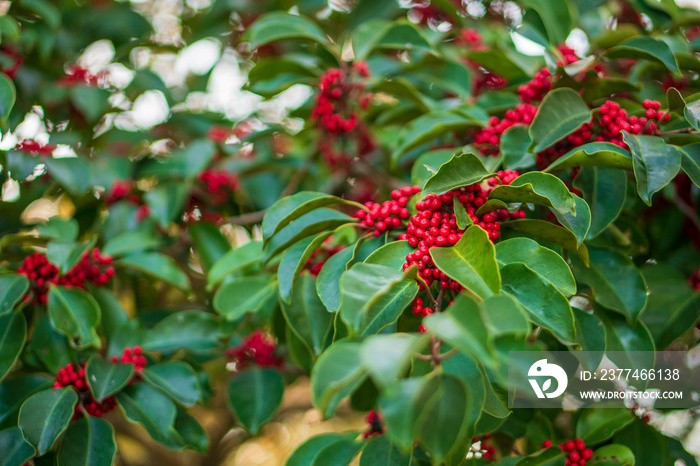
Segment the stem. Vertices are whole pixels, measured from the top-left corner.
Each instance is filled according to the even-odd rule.
[[[683,199],[677,192],[675,192],[673,197],[678,207],[689,219],[694,225],[700,232],[700,218],[695,210],[687,203]]]
[[[435,302],[433,303],[434,307],[434,312],[436,313],[440,312],[443,299],[444,295],[444,289],[441,288],[439,292],[438,296]]]
[[[267,210],[262,210],[260,211],[243,214],[239,216],[226,218],[219,221],[218,224],[219,226],[227,224],[236,225],[247,225],[256,223],[261,222]]]
[[[674,134],[679,134],[683,133],[690,134],[700,134],[700,131],[698,131],[692,128],[682,128],[684,129],[671,130],[658,133],[662,136]]]
[[[416,279],[419,283],[423,285],[423,287],[426,291],[430,300],[434,307],[435,306],[439,306],[430,289],[430,288],[424,280],[420,275],[416,275]]]
[[[620,246],[626,247],[630,246],[631,242],[630,240],[618,227],[611,223],[607,228],[607,229]]]

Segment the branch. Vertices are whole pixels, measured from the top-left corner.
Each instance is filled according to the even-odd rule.
[[[226,218],[219,221],[218,224],[220,226],[227,224],[234,225],[247,225],[256,223],[261,222],[266,212],[266,209],[260,211],[249,213],[243,214],[239,216]]]
[[[691,221],[697,229],[700,232],[700,219],[696,211],[687,203],[682,198],[677,192],[675,192],[673,197],[678,207]]]

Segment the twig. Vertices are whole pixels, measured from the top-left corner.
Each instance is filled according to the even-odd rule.
[[[219,221],[218,224],[220,226],[227,224],[236,225],[247,225],[256,223],[261,222],[267,210],[266,209],[260,211],[238,215],[240,216],[226,218]]]
[[[430,300],[434,307],[435,306],[439,306],[429,287],[423,278],[419,275],[418,276],[417,274],[416,279],[423,287],[426,291]]]
[[[693,208],[688,204],[682,198],[678,193],[674,192],[674,200],[678,207],[691,221],[700,232],[700,218]]]
[[[700,131],[695,130],[692,128],[681,128],[683,129],[671,130],[658,133],[662,136],[674,134],[684,133],[689,134],[700,134]]]

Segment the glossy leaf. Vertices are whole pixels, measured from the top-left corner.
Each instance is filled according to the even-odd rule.
[[[324,418],[330,417],[335,411],[341,400],[357,389],[367,376],[367,372],[362,363],[360,353],[360,344],[352,342],[337,342],[322,354],[314,366],[311,375],[311,392],[313,405],[321,410]]]
[[[502,267],[501,272],[503,279],[503,291],[512,295],[528,311],[530,318],[535,324],[551,331],[555,337],[564,343],[574,342],[576,338],[574,316],[568,301],[564,295],[550,282],[543,278],[523,263],[511,263]]]
[[[0,460],[0,466],[18,466],[23,465],[27,461],[34,456],[36,452],[33,446],[25,440],[19,427],[12,427],[0,431],[0,451],[4,452]]]
[[[654,61],[662,64],[670,71],[676,74],[680,73],[676,59],[670,47],[663,41],[651,37],[637,36],[626,40],[608,50],[607,55],[612,58],[621,58],[642,59]]]
[[[564,183],[555,176],[539,172],[530,172],[516,178],[510,185],[504,185],[495,187],[489,195],[489,199],[496,199],[508,203],[530,203],[547,206],[562,214],[576,214],[576,200]]]
[[[305,192],[303,197],[299,196],[296,202],[290,203],[284,202],[280,205],[285,206],[291,205],[295,207],[281,218],[274,227],[272,233],[268,233],[271,227],[270,222],[274,221],[278,216],[270,217],[267,222],[262,223],[268,228],[266,234],[272,236],[291,223],[305,214],[314,210],[332,205],[341,204],[351,206],[360,209],[364,209],[363,205],[356,202],[346,200],[339,197],[321,193],[309,192]]]
[[[335,254],[328,259],[319,273],[316,284],[317,292],[321,300],[329,312],[337,312],[340,307],[341,294],[340,289],[340,277],[347,269],[353,257],[354,251],[354,247],[348,247]]]
[[[109,466],[113,464],[117,451],[114,429],[110,423],[102,419],[90,416],[86,416],[73,423],[66,432],[58,449],[57,462],[58,466]]]
[[[207,289],[211,290],[227,276],[258,263],[262,256],[262,243],[258,241],[252,241],[239,247],[230,250],[212,265],[207,275]]]
[[[444,164],[448,162],[454,155],[462,153],[455,149],[438,149],[436,150],[428,151],[417,158],[411,169],[411,183],[414,185],[424,186],[427,180],[437,173],[438,169]]]
[[[48,451],[67,427],[73,416],[74,408],[78,401],[78,396],[73,388],[65,388],[61,389],[50,389],[42,391],[31,396],[25,401],[20,409],[18,422],[25,439],[35,447],[38,455],[42,455]]]
[[[147,384],[133,384],[116,395],[118,403],[129,421],[142,425],[148,433],[154,440],[171,448],[178,448],[181,443],[181,439],[173,427],[176,415],[176,407],[167,395]]]
[[[258,433],[261,426],[271,420],[281,403],[284,390],[284,384],[281,374],[274,369],[258,368],[250,368],[237,374],[230,379],[228,385],[228,397],[231,407],[240,423],[254,435]]]
[[[388,334],[386,335],[372,335],[363,341],[360,351],[361,360],[376,384],[386,388],[391,387],[407,368],[410,363],[412,353],[422,343],[412,334]]]
[[[562,214],[556,211],[553,212],[560,224],[570,230],[576,237],[579,244],[583,242],[586,237],[591,225],[591,211],[585,200],[574,194],[574,196],[576,203],[576,217],[569,213]]]
[[[405,273],[397,271],[385,266],[374,264],[360,263],[353,266],[342,275],[340,280],[341,298],[340,317],[352,333],[370,334],[377,333],[383,328],[397,320],[403,309],[409,305],[418,292],[418,286],[413,278],[409,278],[410,270]]]
[[[117,264],[146,274],[151,276],[184,291],[190,291],[190,283],[187,275],[183,272],[175,261],[170,257],[157,252],[147,252],[145,253],[131,254],[120,259]]]
[[[608,313],[595,312],[603,323],[605,331],[606,349],[609,358],[620,368],[641,369],[654,367],[654,354],[655,346],[649,331],[642,322],[637,322],[636,326],[632,326],[620,316]]]
[[[621,251],[592,248],[589,251],[590,266],[586,267],[577,257],[570,258],[574,269],[574,275],[579,283],[584,283],[592,288],[596,301],[607,308],[612,309],[622,314],[631,322],[636,321],[646,302],[646,287],[640,272],[631,261]]]
[[[591,407],[583,411],[577,422],[576,429],[576,436],[583,439],[587,445],[595,445],[611,437],[634,419],[629,409],[618,408]]]
[[[311,466],[314,460],[321,450],[328,446],[340,441],[352,440],[357,434],[324,433],[319,435],[313,436],[301,444],[292,454],[286,462],[286,466]]]
[[[681,151],[681,166],[684,172],[689,176],[691,180],[696,186],[700,186],[700,143],[684,146],[678,149]]]
[[[560,255],[528,238],[513,238],[508,240],[500,242],[496,245],[496,258],[501,267],[511,263],[523,263],[557,288],[564,296],[570,296],[576,293],[576,284],[570,268]]]
[[[447,162],[440,166],[437,172],[427,180],[423,189],[424,193],[442,194],[453,189],[469,185],[480,181],[487,177],[490,173],[484,166],[483,162],[473,153],[455,155]]]
[[[284,254],[278,268],[277,276],[278,280],[280,297],[287,303],[291,301],[293,286],[297,278],[312,256],[334,232],[326,232],[313,237],[304,239],[290,247]]]
[[[272,300],[274,302],[277,292],[277,283],[266,276],[252,276],[237,278],[230,281],[221,286],[214,296],[213,306],[227,320],[235,321],[249,312],[254,313],[259,312],[267,304]]]
[[[587,248],[584,243],[579,245],[576,237],[572,232],[564,228],[543,220],[527,219],[520,219],[502,223],[503,226],[548,242],[568,250],[574,253],[582,260],[584,264],[588,263],[588,253]]]
[[[52,325],[60,332],[66,335],[73,346],[80,349],[91,347],[99,348],[102,344],[96,330],[100,320],[100,310],[94,298],[82,290],[75,288],[69,288],[58,286],[52,286],[49,291],[48,298],[48,312]]]
[[[500,142],[500,151],[504,158],[503,162],[504,168],[511,169],[527,168],[535,165],[536,157],[534,153],[528,151],[531,141],[527,127],[523,125],[517,125],[509,128],[502,134]]]
[[[173,314],[162,320],[146,333],[143,346],[146,351],[174,351],[183,348],[196,352],[205,352],[220,346],[219,339],[220,334],[219,321],[210,313],[190,311],[182,311]]]
[[[630,152],[614,144],[606,142],[593,142],[576,147],[559,158],[543,171],[550,172],[567,168],[588,166],[614,168],[628,170],[633,170],[633,161]]]
[[[159,389],[168,395],[176,401],[188,407],[201,400],[202,395],[197,375],[193,369],[186,363],[179,361],[171,361],[146,367],[142,373],[143,378],[153,386]]]
[[[597,369],[603,357],[606,346],[604,327],[600,319],[593,314],[581,310],[573,307],[576,326],[576,344],[580,346],[581,352],[576,351],[572,351],[572,354],[579,359],[586,370],[593,371]]]
[[[29,286],[29,281],[26,276],[20,275],[0,275],[0,315],[9,312],[25,294]]]
[[[247,31],[243,39],[249,41],[254,49],[274,41],[294,39],[305,39],[314,41],[323,44],[329,43],[325,34],[317,24],[309,19],[299,15],[293,15],[282,12],[270,12],[260,17]]]
[[[3,128],[6,127],[9,116],[16,100],[16,90],[13,81],[5,74],[0,74],[0,124]]]
[[[327,339],[332,327],[331,322],[332,316],[324,307],[316,292],[316,279],[309,274],[302,274],[295,284],[295,291],[289,304],[282,302],[282,311],[287,324],[296,335],[314,355],[319,355],[327,345]]]
[[[403,264],[406,262],[406,256],[415,250],[409,246],[407,241],[403,240],[390,242],[371,253],[363,262],[367,264],[375,264],[388,267],[401,272]]]
[[[362,450],[362,455],[359,462],[359,466],[409,466],[411,463],[411,455],[404,452],[391,442],[387,435],[380,435],[369,440]]]
[[[27,336],[27,323],[24,315],[20,312],[16,312],[10,314],[0,315],[0,382],[9,373],[20,355],[24,346]]]
[[[430,254],[436,266],[448,276],[482,299],[500,292],[501,280],[495,254],[495,249],[486,232],[478,226],[468,228],[458,243],[451,247],[444,248],[436,247],[430,249]]]
[[[591,223],[586,238],[593,238],[606,229],[619,215],[624,205],[626,196],[626,183],[627,179],[624,172],[616,169],[597,167],[583,167],[574,181],[574,186],[583,192],[584,198],[590,207],[591,215]]]
[[[130,381],[134,373],[134,364],[127,364],[113,363],[94,355],[88,362],[86,369],[86,376],[90,390],[95,398],[100,402],[124,388]]]
[[[629,448],[623,445],[615,444],[611,444],[600,448],[595,451],[593,456],[587,464],[594,466],[635,466],[635,456]]]
[[[666,143],[662,138],[654,136],[637,136],[623,131],[623,138],[630,148],[633,156],[634,172],[637,183],[637,193],[647,205],[651,205],[652,196],[668,184],[680,172],[681,156],[677,148]]]
[[[578,93],[568,88],[559,88],[551,91],[545,96],[531,125],[528,130],[531,141],[530,152],[537,153],[551,146],[574,131],[582,125],[590,121],[590,110]]]

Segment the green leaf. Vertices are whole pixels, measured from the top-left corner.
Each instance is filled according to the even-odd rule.
[[[620,446],[625,446],[632,450],[627,453],[627,458],[631,453],[633,460],[636,456],[636,462],[633,461],[632,466],[649,466],[663,464],[670,458],[677,459],[681,456],[673,457],[662,434],[653,427],[646,424],[639,419],[636,419],[625,428],[617,433],[612,441]],[[607,447],[602,447],[594,452],[594,458],[602,450]],[[690,462],[685,463],[690,466]]]
[[[482,406],[476,404],[473,394],[463,383],[459,378],[448,374],[434,376],[428,379],[422,388],[424,400],[421,404],[421,411],[416,421],[418,439],[430,454],[434,461],[439,462],[452,453],[463,444],[468,442],[473,436],[473,427],[480,414]]]
[[[213,142],[206,139],[197,139],[192,141],[184,148],[176,150],[163,161],[154,159],[145,163],[139,174],[146,176],[157,176],[161,179],[175,178],[179,180],[183,179],[190,179],[195,177],[209,165],[217,151],[217,147]]]
[[[76,241],[79,233],[79,223],[73,218],[67,220],[56,216],[50,218],[46,224],[40,224],[36,226],[41,236],[68,241]]]
[[[116,395],[118,403],[129,421],[142,425],[154,440],[171,448],[179,448],[182,440],[173,427],[176,415],[176,406],[168,396],[147,384],[139,383],[130,386]]]
[[[340,307],[341,294],[340,289],[340,277],[347,269],[353,257],[354,251],[357,246],[346,248],[332,256],[326,261],[317,278],[316,284],[317,292],[321,300],[329,312],[337,312]]]
[[[164,392],[176,401],[184,405],[189,407],[201,400],[202,396],[197,375],[190,365],[184,362],[178,361],[171,361],[146,367],[141,374],[148,383]]]
[[[95,299],[101,311],[101,326],[105,337],[109,342],[116,331],[123,323],[130,321],[126,311],[119,300],[112,291],[106,288],[98,287],[90,287],[89,292]]]
[[[626,40],[607,51],[607,56],[613,58],[623,58],[640,59],[654,61],[663,65],[672,72],[678,75],[680,72],[676,59],[670,47],[663,41],[650,37],[640,36],[636,36]]]
[[[29,281],[26,276],[22,275],[13,274],[11,275],[0,275],[0,315],[9,312],[25,294],[27,292],[29,285]]]
[[[463,351],[467,352],[487,366],[492,366],[495,353],[495,349],[480,314],[479,306],[471,297],[465,294],[460,294],[444,312],[433,314],[424,319],[424,325],[433,333],[441,339],[446,341]]]
[[[643,323],[639,321],[634,328],[620,316],[611,313],[595,312],[603,323],[605,331],[606,347],[608,358],[621,368],[640,369],[654,368],[654,357],[655,346],[649,331]]]
[[[150,216],[155,219],[162,228],[167,229],[170,223],[181,217],[187,196],[188,196],[189,186],[185,183],[180,181],[161,183],[144,194],[144,199],[150,210]]]
[[[135,231],[128,231],[120,234],[110,239],[102,249],[101,253],[115,257],[121,256],[127,254],[138,251],[142,251],[155,248],[160,245],[160,241],[155,234],[149,231],[139,230]]]
[[[211,290],[227,276],[260,262],[262,255],[262,243],[258,241],[252,241],[234,249],[231,249],[212,265],[207,276],[207,290]]]
[[[577,422],[576,429],[576,437],[581,438],[589,445],[597,444],[611,438],[618,431],[634,420],[634,418],[629,409],[621,408],[599,407],[589,407],[583,411]]]
[[[511,263],[502,267],[501,272],[503,279],[503,291],[512,295],[528,312],[532,321],[537,325],[551,331],[554,336],[564,343],[573,343],[576,338],[574,318],[571,308],[567,299],[553,284],[542,277],[523,263]]]
[[[369,440],[363,449],[359,464],[361,466],[410,466],[411,462],[411,455],[404,452],[391,442],[387,435],[380,435]]]
[[[351,206],[360,209],[364,209],[363,205],[353,201],[349,201],[333,195],[315,192],[303,192],[304,196],[291,196],[285,199],[295,198],[295,201],[278,202],[274,205],[281,204],[286,212],[292,206],[292,210],[282,217],[274,227],[271,234],[269,232],[272,225],[269,223],[276,219],[277,215],[269,217],[269,210],[263,221],[263,232],[267,243],[267,238],[272,236],[294,221],[306,214],[314,210],[332,205],[341,204]],[[277,214],[283,212],[283,210],[277,210]]]
[[[695,185],[700,187],[700,143],[696,143],[679,148],[682,154],[681,163],[681,167],[690,178]]]
[[[421,344],[421,340],[410,334],[398,334],[372,335],[363,341],[360,351],[361,360],[376,384],[385,388],[390,388],[404,372],[410,364],[412,352]]]
[[[301,444],[292,454],[286,462],[286,466],[311,466],[318,453],[326,447],[336,442],[353,438],[357,436],[355,433],[350,434],[328,433],[313,436]]]
[[[25,440],[19,427],[13,427],[0,431],[0,451],[4,452],[0,460],[0,466],[21,466],[36,454],[34,447]]]
[[[606,348],[605,335],[603,324],[595,315],[573,307],[576,326],[576,344],[580,346],[580,351],[572,351],[572,354],[579,359],[586,370],[595,371],[599,366]]]
[[[109,466],[113,464],[117,451],[114,429],[111,424],[103,419],[87,416],[73,423],[67,431],[58,449],[57,462],[58,466]]]
[[[86,377],[91,391],[94,397],[100,402],[123,389],[129,382],[134,374],[134,364],[127,364],[113,363],[97,356],[94,356],[90,358],[86,367]]]
[[[142,272],[171,285],[186,292],[190,291],[190,283],[187,276],[173,259],[170,257],[158,252],[146,252],[142,253],[132,254],[122,258],[117,263],[118,265],[138,271]]]
[[[401,157],[411,150],[454,131],[462,131],[470,127],[478,126],[478,122],[456,113],[441,111],[443,112],[433,112],[424,114],[410,122],[401,129],[398,135],[396,147],[391,156],[392,165],[397,165]]]
[[[383,20],[375,19],[366,22],[357,27],[353,32],[352,37],[353,48],[357,60],[365,60],[375,48],[405,50],[432,50],[432,48],[422,31],[412,24],[407,21],[400,21],[388,22]]]
[[[34,328],[30,340],[27,345],[28,354],[32,354],[47,368],[49,372],[55,373],[64,366],[73,361],[73,350],[70,345],[66,336],[58,332],[52,324],[47,313],[37,313],[34,322]]]
[[[59,241],[61,240],[51,241],[47,246],[46,255],[48,260],[56,265],[62,274],[64,274],[77,263],[86,252],[94,246],[97,239],[93,237],[91,241],[82,242],[78,243],[70,241]]]
[[[514,298],[506,294],[491,296],[480,303],[479,302],[480,314],[490,338],[508,334],[519,335],[526,335],[530,333],[531,327],[525,311]]]
[[[466,229],[473,224],[473,221],[466,211],[466,210],[461,202],[454,202],[454,211],[458,228],[462,229]]]
[[[379,404],[387,429],[386,435],[399,445],[402,449],[407,450],[414,444],[416,419],[424,404],[425,393],[422,389],[428,378],[419,377],[399,380],[392,390],[385,390],[380,393]]]
[[[100,338],[97,332],[97,327],[100,321],[100,310],[94,298],[84,291],[76,288],[70,288],[59,286],[51,286],[48,295],[48,312],[52,325],[60,332],[67,336],[72,346],[81,349],[91,347],[100,348],[101,344]]]
[[[605,307],[617,311],[623,315],[632,323],[636,321],[645,304],[647,295],[645,283],[639,271],[631,260],[619,251],[594,248],[589,248],[590,267],[586,267],[577,257],[571,257],[575,277],[578,282],[584,283],[592,288],[596,301]]]
[[[282,402],[284,387],[283,379],[280,373],[274,369],[256,368],[250,368],[239,373],[230,378],[228,385],[228,396],[231,407],[240,423],[255,436],[259,432],[260,427],[271,420]]]
[[[251,43],[251,48],[256,49],[266,44],[280,40],[301,39],[306,39],[314,41],[323,45],[328,45],[329,43],[324,32],[316,23],[305,17],[298,15],[293,15],[283,12],[270,12],[259,17],[248,29],[242,39]]]
[[[548,37],[549,44],[556,46],[564,42],[567,38],[571,30],[574,26],[574,16],[570,8],[569,2],[561,2],[557,0],[524,0],[522,3],[526,8],[534,10],[540,18]]]
[[[455,155],[447,162],[440,166],[436,174],[428,179],[423,189],[423,193],[427,193],[442,194],[456,188],[470,185],[481,181],[491,174],[484,166],[483,162],[473,153]]]
[[[389,267],[400,272],[403,265],[406,261],[405,257],[416,249],[410,247],[407,241],[403,240],[398,240],[387,243],[370,254],[363,262],[367,264],[375,264]]]
[[[358,263],[353,266],[342,275],[340,280],[341,298],[340,317],[347,326],[351,334],[359,332],[364,335],[376,333],[388,325],[396,321],[403,310],[414,298],[418,291],[418,286],[415,281],[408,276],[412,271],[403,273],[382,265],[363,263]]]
[[[576,237],[579,244],[583,242],[586,237],[591,225],[591,212],[587,202],[573,193],[576,203],[576,217],[569,213],[562,214],[555,210],[553,212],[560,224],[570,230]]]
[[[311,391],[313,405],[322,411],[324,419],[332,416],[341,400],[360,386],[367,376],[367,372],[362,363],[360,355],[360,343],[342,341],[334,344],[322,354],[314,366],[311,375]]]
[[[551,91],[545,96],[533,121],[529,128],[528,132],[531,139],[530,152],[537,153],[552,146],[558,141],[570,134],[582,125],[589,122],[591,118],[590,110],[579,94],[569,88],[559,88]]]
[[[476,226],[468,228],[458,243],[451,247],[444,248],[436,247],[430,249],[430,254],[436,266],[448,276],[482,299],[499,293],[501,288],[501,279],[498,268],[493,244],[488,238],[486,231]]]
[[[503,226],[528,235],[541,239],[568,250],[579,256],[584,264],[588,263],[588,252],[585,244],[579,244],[575,235],[570,231],[547,221],[531,219],[519,219],[502,223]]]
[[[513,238],[496,244],[496,258],[501,267],[511,263],[523,263],[529,268],[556,287],[563,295],[570,296],[576,293],[576,283],[570,268],[560,255],[528,238]]]
[[[290,247],[284,254],[278,267],[277,274],[279,285],[279,291],[281,299],[287,303],[291,301],[293,285],[299,275],[308,262],[311,257],[334,232],[325,232],[313,237],[304,239]]]
[[[67,427],[74,413],[74,408],[79,400],[74,388],[65,388],[63,389],[50,389],[39,392],[31,396],[25,401],[20,409],[18,423],[23,432],[24,438],[36,448],[37,454],[41,456],[50,450],[56,440]]]
[[[265,243],[264,248],[263,260],[266,262],[293,244],[304,238],[324,231],[333,230],[345,224],[352,222],[353,218],[338,211],[326,208],[319,208],[311,211],[303,215],[275,234]]]
[[[504,158],[503,162],[504,168],[511,169],[515,169],[531,167],[535,165],[536,157],[534,153],[528,151],[531,141],[527,127],[523,125],[517,125],[509,128],[502,134],[500,142],[500,153]]]
[[[12,313],[0,316],[0,382],[8,374],[14,365],[21,353],[25,343],[27,335],[27,323],[23,313],[19,312]]]
[[[364,445],[364,442],[353,438],[344,438],[322,448],[313,459],[312,466],[338,465],[351,464],[354,458]]]
[[[56,379],[40,375],[36,374],[18,375],[12,376],[4,380],[0,385],[0,422],[3,422],[12,416],[16,415],[22,404],[28,397],[40,390],[51,387]]]
[[[257,62],[248,74],[250,90],[255,93],[268,97],[272,97],[296,84],[302,83],[311,85],[319,81],[316,73],[302,64],[292,60],[283,60],[276,58],[267,59],[263,58]]]
[[[681,155],[677,148],[666,143],[661,137],[651,136],[638,136],[623,131],[623,140],[629,146],[633,156],[634,172],[637,183],[637,190],[641,198],[647,205],[651,205],[651,199],[653,195],[664,187],[678,174],[681,164]]]
[[[700,100],[696,100],[686,104],[684,111],[684,115],[686,119],[695,129],[700,131]]]
[[[616,169],[597,167],[582,167],[574,181],[574,186],[583,192],[584,198],[590,207],[591,213],[591,225],[586,235],[588,239],[593,238],[606,229],[620,214],[624,206],[626,195],[626,184],[627,178],[624,172]]]
[[[461,152],[456,149],[453,148],[449,149],[439,149],[426,152],[417,158],[411,169],[411,182],[413,185],[424,186],[427,180],[437,173],[438,169],[452,158],[456,151],[459,155]]]
[[[79,196],[85,193],[90,187],[90,172],[89,164],[84,160],[78,157],[65,157],[63,158],[47,158],[43,159],[49,174],[69,193],[73,195]]]
[[[16,90],[13,81],[6,74],[2,73],[0,76],[0,125],[3,129],[6,127],[10,114],[16,100]]]
[[[220,335],[219,322],[214,315],[205,312],[187,311],[181,311],[168,316],[148,331],[144,340],[144,349],[148,351],[174,351],[183,348],[196,352],[206,352],[220,346],[218,339]]]
[[[319,355],[327,345],[327,340],[332,328],[331,321],[333,316],[326,310],[316,292],[316,279],[309,274],[302,274],[296,283],[291,303],[281,303],[283,315],[289,327],[314,355]]]
[[[508,81],[514,81],[518,80],[529,79],[529,73],[518,63],[507,54],[502,51],[492,47],[489,51],[482,51],[474,50],[466,53],[467,58],[477,63],[486,69],[502,77]],[[495,93],[490,92],[481,95],[480,97],[489,96],[493,97]],[[489,107],[479,102],[479,105],[485,108]],[[514,105],[507,105],[508,108]]]
[[[532,454],[514,464],[517,466],[560,466],[565,460],[565,453],[558,447],[551,447]]]
[[[71,102],[88,123],[92,125],[96,124],[99,120],[109,109],[111,105],[108,99],[112,96],[108,90],[93,86],[80,85],[73,87],[70,91],[70,98]]]
[[[252,276],[237,278],[227,282],[219,288],[214,297],[213,304],[215,309],[227,320],[234,321],[248,313],[256,313],[267,306],[272,301],[276,299],[277,291],[277,283],[268,276]]]
[[[285,219],[296,211],[300,209],[303,215],[315,209],[307,209],[301,206],[307,206],[314,205],[315,202],[321,202],[328,199],[328,194],[308,191],[303,191],[293,195],[281,198],[268,209],[263,218],[262,225],[262,232],[265,245],[273,235],[279,231],[278,226]],[[323,207],[321,205],[316,207]]]
[[[611,444],[600,448],[595,451],[593,457],[587,462],[592,466],[635,466],[635,456],[627,446],[618,444]]]
[[[506,203],[529,203],[547,206],[561,213],[576,214],[576,200],[574,196],[560,179],[550,174],[535,171],[524,174],[515,179],[510,185],[501,185],[493,189],[489,195],[489,199],[501,200]]]
[[[195,418],[191,416],[183,409],[178,407],[176,418],[174,426],[176,431],[182,438],[184,446],[193,448],[197,452],[204,454],[209,451],[209,440],[206,433],[203,428]]]

